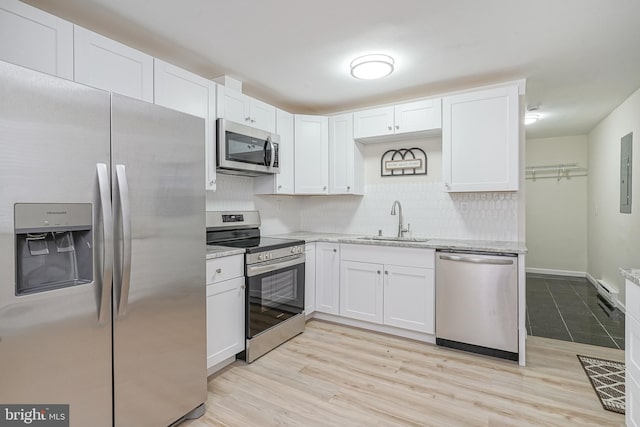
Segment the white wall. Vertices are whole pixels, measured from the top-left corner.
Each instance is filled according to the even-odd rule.
[[[299,214],[301,201],[297,197],[287,196],[254,196],[253,178],[247,177],[217,174],[217,192],[207,192],[206,205],[206,210],[220,211],[231,210],[259,210],[261,217],[261,232],[266,235],[292,232],[300,229],[300,218]]]
[[[618,270],[619,267],[640,267],[640,139],[640,90],[638,90],[591,131],[588,136],[588,152],[589,162],[587,217],[588,231],[588,272],[594,279],[602,279],[620,290],[620,299],[624,301],[624,281]],[[620,139],[630,132],[634,132],[633,153],[632,210],[632,214],[620,214],[619,207]]]
[[[365,145],[364,150],[365,196],[306,196],[301,205],[301,229],[308,231],[353,233],[358,234],[377,234],[378,229],[382,229],[384,235],[396,235],[398,217],[390,215],[391,206],[396,199],[402,203],[405,224],[409,223],[414,236],[469,239],[504,240],[518,240],[518,193],[447,193],[443,191],[441,165],[442,145],[440,136],[407,141]],[[428,157],[426,176],[404,177],[380,177],[380,156],[390,148],[410,148],[416,146],[423,149]]]
[[[587,176],[558,179],[553,176],[546,178],[526,179],[526,216],[527,268],[554,270],[559,274],[572,272],[584,274],[587,270]],[[583,167],[587,167],[587,135],[526,140],[526,166],[546,165],[564,163],[577,163]]]

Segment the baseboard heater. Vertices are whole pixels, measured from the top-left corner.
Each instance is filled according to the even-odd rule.
[[[618,290],[606,282],[602,280],[597,280],[597,290],[598,294],[612,306],[616,308],[618,301]]]

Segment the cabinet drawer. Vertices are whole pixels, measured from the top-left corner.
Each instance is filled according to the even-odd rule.
[[[345,260],[372,263],[395,265],[411,267],[428,268],[434,268],[435,254],[435,249],[430,249],[382,246],[372,245],[341,244],[341,260]]]
[[[207,260],[206,267],[206,283],[210,284],[242,276],[244,275],[244,255],[234,255],[232,256]]]
[[[640,287],[634,283],[626,279],[626,313],[632,316],[635,320],[640,321]]]

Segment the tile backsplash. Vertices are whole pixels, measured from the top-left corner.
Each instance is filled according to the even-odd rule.
[[[262,232],[267,235],[297,231],[307,231],[364,234],[374,235],[380,228],[385,236],[397,234],[398,217],[389,214],[394,200],[398,200],[402,203],[404,225],[411,224],[412,235],[421,237],[496,240],[518,240],[518,193],[447,193],[443,191],[441,182],[406,182],[374,183],[365,185],[365,196],[253,196],[253,178],[223,175],[218,175],[217,192],[207,192],[207,210],[259,210],[262,218]]]
[[[301,201],[295,196],[254,196],[253,178],[248,177],[217,174],[217,192],[207,192],[206,205],[206,210],[256,210],[260,212],[262,225],[260,231],[264,234],[275,234],[286,233],[300,230],[300,217],[299,213]]]
[[[303,231],[337,232],[373,235],[382,230],[383,235],[397,235],[398,217],[389,214],[394,200],[399,200],[402,205],[404,226],[409,224],[413,235],[422,237],[494,240],[518,240],[518,193],[447,193],[442,190],[442,182],[411,182],[405,183],[371,184],[365,186],[365,196],[307,196],[301,205],[300,226]]]

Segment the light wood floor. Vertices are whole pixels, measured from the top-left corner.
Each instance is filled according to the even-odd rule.
[[[624,426],[624,416],[603,410],[575,354],[581,354],[624,361],[624,351],[536,337],[527,337],[527,367],[520,367],[514,363],[442,348],[431,345],[314,320],[308,322],[305,332],[249,365],[237,361],[209,379],[207,413],[200,419],[183,423],[180,427],[289,425],[293,426],[406,425],[439,426]]]

